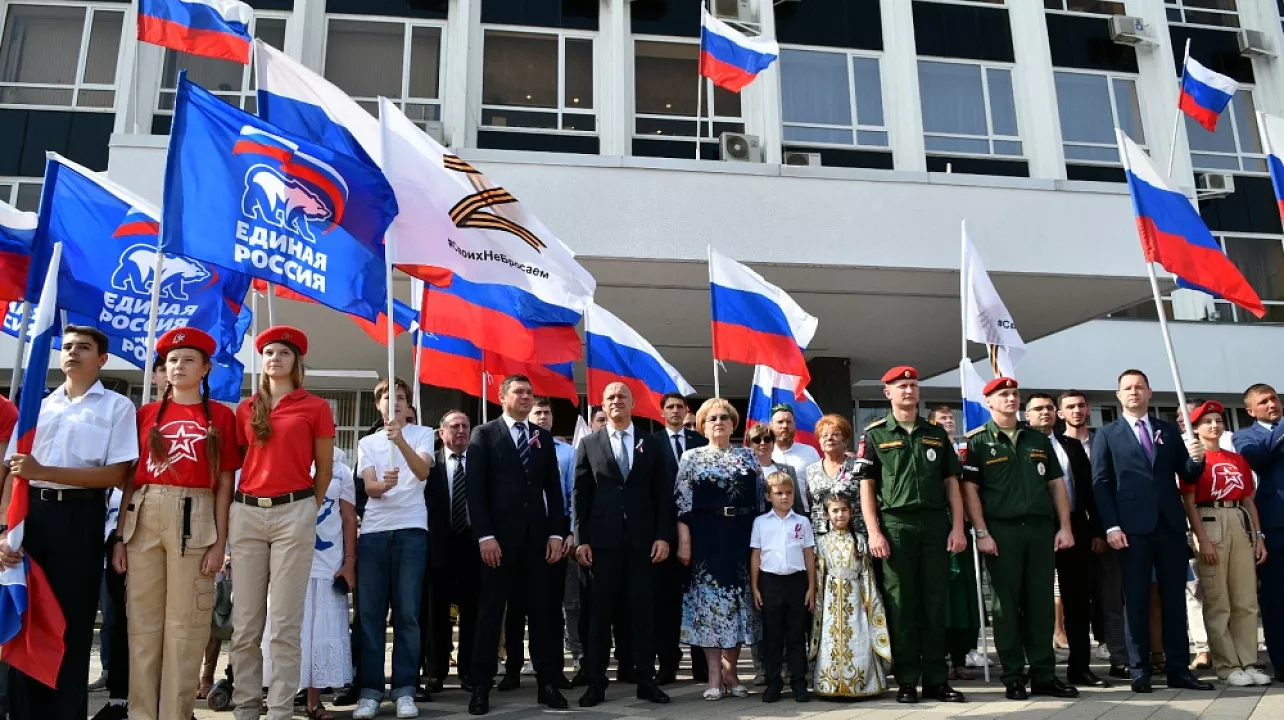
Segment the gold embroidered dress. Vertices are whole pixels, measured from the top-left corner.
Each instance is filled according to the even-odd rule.
[[[814,685],[816,695],[834,697],[872,697],[887,690],[887,669],[891,662],[890,643],[882,600],[877,590],[867,554],[857,555],[856,538],[851,533],[832,531],[816,539],[818,606],[814,614],[810,653],[814,666]]]

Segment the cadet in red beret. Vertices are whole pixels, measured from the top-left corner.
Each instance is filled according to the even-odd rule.
[[[308,338],[300,329],[275,325],[256,336],[255,346],[262,356],[262,372],[258,391],[238,406],[236,418],[237,441],[246,456],[231,512],[232,562],[237,578],[230,657],[236,682],[233,697],[239,715],[255,715],[263,704],[262,687],[268,687],[267,704],[270,717],[290,717],[300,678],[301,629],[314,550],[317,513],[331,478],[334,454],[335,425],[329,403],[305,390],[303,357],[308,349]],[[270,643],[272,678],[263,678],[262,638],[269,607],[274,634]]]
[[[138,413],[139,463],[123,491],[119,541],[112,547],[112,563],[116,573],[127,574],[126,595],[129,635],[129,716],[149,720],[190,717],[194,708],[200,665],[209,633],[209,610],[200,608],[195,596],[213,594],[213,574],[223,566],[234,471],[241,466],[233,412],[227,406],[209,401],[210,358],[216,351],[215,339],[198,329],[179,327],[166,332],[156,344],[166,378],[162,399],[143,406]]]
[[[995,378],[985,385],[983,389],[983,395],[987,397],[1000,390],[1010,389],[1014,390],[1019,388],[1017,381],[1013,378],[1000,376]]]
[[[962,469],[946,430],[918,416],[919,390],[917,369],[898,365],[883,375],[884,393],[893,406],[890,414],[868,425],[858,446],[861,510],[868,530],[871,555],[884,560],[886,603],[892,658],[898,686],[897,702],[918,703],[918,684],[921,678],[924,698],[947,702],[965,702],[963,694],[950,687],[946,662],[945,629],[947,584],[950,576],[948,552],[961,552],[967,548],[963,528],[963,506],[957,480]]]

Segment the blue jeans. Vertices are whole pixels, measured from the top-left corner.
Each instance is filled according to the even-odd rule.
[[[392,604],[393,644],[391,692],[393,700],[405,696],[413,697],[418,684],[421,641],[419,618],[423,579],[428,557],[428,535],[423,529],[400,529],[360,535],[357,546],[357,569],[358,619],[360,630],[361,697],[382,701],[385,684],[385,637],[388,606]]]

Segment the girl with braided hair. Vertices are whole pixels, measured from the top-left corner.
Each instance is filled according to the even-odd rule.
[[[150,720],[192,717],[200,665],[210,630],[214,575],[223,565],[234,472],[241,464],[235,437],[235,419],[229,407],[210,401],[208,378],[216,342],[207,333],[181,326],[162,335],[156,349],[164,361],[167,383],[161,400],[143,406],[138,413],[140,460],[122,495],[121,542],[114,544],[112,561],[117,573],[127,573],[126,597],[130,647],[129,717]]]

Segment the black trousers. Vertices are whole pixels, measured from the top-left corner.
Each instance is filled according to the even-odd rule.
[[[590,681],[601,688],[608,684],[606,674],[611,652],[611,628],[616,627],[618,660],[621,667],[632,667],[639,684],[652,682],[655,676],[654,609],[655,565],[650,561],[650,547],[643,549],[595,549],[591,573],[590,593],[591,597],[589,633],[585,638],[586,665]],[[620,641],[620,630],[627,627],[629,640],[626,648]],[[622,605],[628,608],[628,617],[621,619],[617,611]]]
[[[33,494],[25,526],[24,548],[28,557],[42,568],[67,621],[64,636],[65,653],[57,678],[57,689],[52,689],[11,667],[9,679],[10,717],[14,720],[84,720],[88,715],[87,688],[95,619],[103,574],[103,531],[106,510],[103,492],[97,492],[87,497],[59,502],[40,501]]]
[[[1095,593],[1095,561],[1091,547],[1091,536],[1076,534],[1075,545],[1068,549],[1057,551],[1055,560],[1063,611],[1065,631],[1069,646],[1069,671],[1086,671],[1090,667],[1092,644],[1090,640],[1093,598]]]
[[[682,600],[690,569],[678,562],[675,550],[665,561],[657,566],[654,594],[655,615],[654,630],[658,665],[661,672],[676,673],[681,659],[682,651],[679,643],[682,613]],[[704,660],[702,652],[692,651],[693,668],[698,658],[702,665]]]
[[[805,603],[808,581],[806,572],[798,572],[787,575],[776,575],[762,571],[759,576],[759,588],[763,600],[762,617],[763,627],[762,660],[769,687],[779,688],[781,675],[782,656],[786,659],[793,684],[806,683],[807,665],[805,641],[806,629],[810,616]]]
[[[476,687],[490,687],[496,672],[498,649],[505,607],[525,600],[530,623],[530,642],[532,659],[540,685],[552,684],[560,668],[555,660],[561,639],[550,625],[547,604],[550,596],[547,584],[553,581],[552,567],[544,561],[548,538],[533,537],[529,535],[520,542],[501,547],[502,555],[499,567],[492,568],[482,564],[479,607],[470,678]],[[556,581],[564,582],[564,575]]]
[[[445,557],[445,566],[426,574],[431,577],[428,596],[431,616],[426,626],[431,635],[431,641],[425,645],[429,650],[429,675],[443,680],[449,673],[449,659],[453,647],[450,608],[453,603],[458,607],[459,649],[457,660],[457,672],[461,679],[467,679],[471,668],[477,625],[481,564],[479,547],[470,530],[459,533],[450,533],[443,554],[433,550],[433,557]],[[491,673],[495,668],[495,663],[491,662]]]
[[[548,615],[546,621],[557,640],[557,645],[549,650],[555,655],[542,660],[555,664],[561,673],[564,655],[561,651],[564,643],[565,619],[562,608],[565,595],[566,558],[548,566],[551,577],[546,586],[548,593],[546,604]],[[505,609],[505,668],[507,673],[519,673],[523,664],[525,650],[523,641],[530,615],[525,598],[520,598],[514,603],[510,603]],[[533,665],[539,665],[539,660],[532,645],[531,652]]]
[[[1150,658],[1151,638],[1149,621],[1151,577],[1153,573],[1157,580],[1161,604],[1163,645],[1169,678],[1184,673],[1190,661],[1186,621],[1185,588],[1188,567],[1185,535],[1168,528],[1161,518],[1153,532],[1128,534],[1129,547],[1118,552],[1123,580],[1126,643],[1133,677],[1148,676],[1152,673]]]
[[[110,699],[126,700],[129,696],[130,665],[125,587],[126,575],[117,573],[111,566],[110,559],[114,545],[118,542],[113,535],[106,544],[107,567],[105,571],[105,583],[108,597],[112,607],[112,623],[101,631],[110,635],[106,688]],[[101,646],[103,638],[99,638]]]

